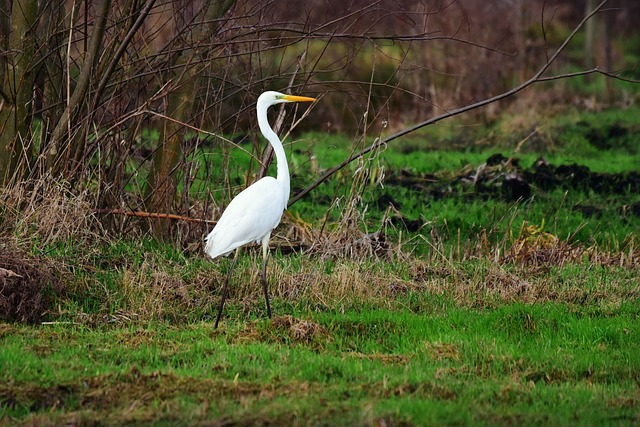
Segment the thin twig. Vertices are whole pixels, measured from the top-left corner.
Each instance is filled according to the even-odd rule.
[[[597,73],[605,76],[611,78],[629,83],[640,84],[640,80],[623,77],[619,74],[614,73],[605,71],[595,67],[596,68],[571,73],[567,73],[554,76],[540,77],[536,82],[543,82],[556,80]]]

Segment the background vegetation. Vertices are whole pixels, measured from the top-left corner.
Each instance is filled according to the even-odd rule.
[[[514,424],[633,425],[640,421],[640,285],[639,281],[640,173],[638,90],[638,5],[633,1],[580,1],[334,2],[260,1],[196,2],[14,2],[2,6],[0,141],[0,421],[9,424],[279,424],[342,425]],[[309,110],[277,109],[271,118],[285,141],[295,198],[274,238],[268,276],[275,317],[268,321],[258,285],[259,250],[249,247],[238,261],[220,330],[211,325],[230,260],[211,261],[201,252],[202,239],[231,198],[262,173],[275,173],[254,123],[254,99],[267,88],[320,97]],[[445,118],[452,111],[509,91],[527,80],[531,85],[484,108]],[[552,56],[576,27],[577,31],[558,57]],[[599,6],[599,12],[581,25],[581,19]],[[430,117],[438,122],[412,130]]]
[[[334,134],[342,131],[356,143],[369,144],[374,136],[383,136],[425,119],[503,93],[528,79],[544,65],[547,69],[541,81],[576,71],[588,73],[570,80],[550,81],[501,103],[493,103],[467,117],[464,124],[493,124],[505,110],[522,118],[518,131],[531,132],[544,118],[530,116],[534,111],[553,114],[554,108],[573,104],[593,112],[611,106],[628,107],[638,96],[633,84],[640,55],[634,19],[639,9],[635,1],[618,0],[599,5],[592,1],[521,1],[487,4],[478,1],[440,2],[329,2],[307,5],[298,2],[244,1],[127,2],[114,4],[107,2],[14,2],[3,6],[0,70],[2,106],[0,113],[0,175],[5,186],[36,179],[64,180],[76,192],[97,192],[96,209],[122,208],[205,218],[215,217],[216,207],[227,202],[215,194],[235,194],[224,169],[206,168],[207,189],[191,194],[193,178],[202,173],[191,160],[202,147],[217,143],[223,166],[235,143],[248,137],[252,144],[249,153],[266,165],[251,109],[259,93],[270,88],[323,97],[296,129]],[[584,17],[598,7],[599,12],[581,27],[563,54],[548,63],[552,54]],[[173,224],[155,217],[151,224],[157,237],[171,237]],[[624,78],[606,79],[587,74],[599,70]],[[281,129],[289,129],[298,119],[291,116]]]

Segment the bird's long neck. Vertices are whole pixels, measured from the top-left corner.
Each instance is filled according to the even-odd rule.
[[[284,198],[284,203],[286,207],[290,193],[290,182],[289,169],[284,149],[281,142],[275,132],[271,128],[268,122],[266,111],[266,109],[258,112],[258,124],[261,131],[273,147],[277,163],[277,178],[276,178],[283,188]]]

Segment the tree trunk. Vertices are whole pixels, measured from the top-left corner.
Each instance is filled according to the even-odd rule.
[[[53,172],[57,174],[72,167],[69,163],[72,155],[78,148],[73,146],[72,125],[85,102],[86,103],[92,77],[103,47],[103,40],[110,9],[111,0],[103,0],[101,8],[96,17],[88,51],[74,90],[69,99],[68,103],[52,133],[48,155],[49,159],[49,164],[53,166]],[[59,149],[65,146],[64,150]],[[64,141],[69,142],[64,145]]]
[[[181,50],[179,55],[174,58],[174,64],[178,66],[173,74],[175,81],[176,90],[167,96],[167,114],[176,121],[165,121],[162,134],[159,141],[160,145],[154,155],[152,166],[147,182],[145,202],[147,211],[161,213],[171,213],[176,194],[177,184],[177,168],[182,156],[182,147],[184,139],[184,131],[179,123],[187,122],[195,106],[199,88],[197,70],[190,62],[195,56],[195,48]],[[207,6],[206,11],[203,15],[203,21],[207,23],[198,25],[194,31],[193,40],[200,40],[213,36],[223,15],[235,4],[235,0],[227,0],[222,2],[215,1]],[[154,234],[157,238],[163,238],[168,233],[169,220],[160,218],[154,220],[152,226]]]
[[[177,184],[177,167],[182,155],[182,146],[184,139],[184,130],[181,125],[172,121],[165,121],[160,139],[160,145],[153,158],[152,169],[148,179],[145,202],[148,211],[168,214],[172,212],[173,202],[176,194]],[[193,97],[194,79],[187,75],[183,75],[184,81],[180,81],[180,88],[167,96],[168,112],[169,116],[181,122],[185,120],[193,104]],[[159,238],[164,237],[168,231],[169,221],[161,218],[154,218],[152,225],[154,235]]]
[[[49,54],[44,58],[43,65],[45,69],[45,78],[42,86],[43,99],[48,107],[42,114],[42,124],[40,132],[40,152],[45,152],[50,139],[51,133],[63,114],[65,102],[64,77],[64,54],[58,52],[65,47],[64,35],[66,34],[65,27],[65,8],[62,0],[49,2],[49,10],[46,10],[48,20],[47,31],[49,38],[48,50]],[[43,156],[46,163],[46,169],[50,170],[55,156]]]
[[[2,36],[2,47],[7,53],[6,59],[2,60],[2,72],[1,93],[3,106],[0,110],[0,184],[5,185],[13,178],[21,178],[27,174],[33,155],[34,147],[31,135],[31,129],[33,94],[35,79],[34,69],[36,46],[36,35],[34,29],[38,15],[38,2],[30,0],[13,0],[11,12],[3,1],[3,6],[0,12],[3,16],[1,26]],[[10,23],[7,17],[10,12]]]
[[[529,1],[527,0],[515,0],[515,14],[514,39],[517,55],[517,81],[519,83],[525,80],[528,74],[526,56],[527,55],[526,48],[526,28],[527,26],[526,21],[528,13],[527,8]]]
[[[613,68],[613,36],[616,14],[612,13],[607,13],[605,17],[604,45],[605,55],[605,70],[608,72],[612,72]],[[615,92],[614,80],[608,77],[605,81],[606,87],[605,100],[607,104],[611,104],[614,98]]]

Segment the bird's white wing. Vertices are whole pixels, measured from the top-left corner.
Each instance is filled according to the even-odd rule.
[[[214,228],[206,238],[205,252],[213,258],[228,254],[237,248],[253,241],[259,241],[279,224],[283,212],[285,208],[283,192],[280,184],[274,177],[264,177],[244,190],[235,197],[227,207]]]

